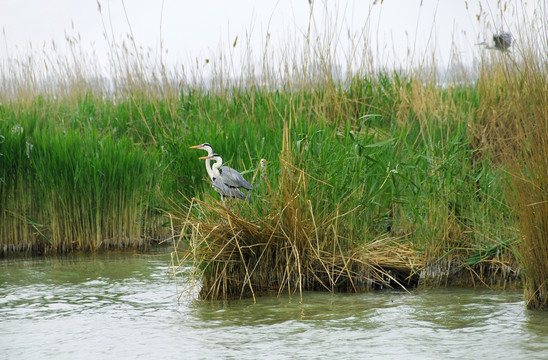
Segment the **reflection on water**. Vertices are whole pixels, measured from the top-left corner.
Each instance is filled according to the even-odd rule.
[[[283,296],[259,298],[255,304],[250,299],[221,302],[177,301],[175,285],[168,272],[169,254],[165,252],[151,254],[112,254],[7,260],[0,261],[0,340],[5,358],[150,358],[154,357],[197,358],[301,358],[356,358],[366,355],[387,358],[445,359],[449,358],[548,359],[548,312],[533,312],[525,309],[520,291],[461,290],[457,289],[405,292],[389,291],[352,294],[304,293],[303,298]]]

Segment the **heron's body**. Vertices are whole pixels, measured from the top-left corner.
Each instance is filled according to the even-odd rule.
[[[211,158],[206,158],[206,170],[212,182],[213,187],[221,196],[221,198],[228,197],[244,199],[246,195],[243,192],[236,188],[232,188],[226,185],[218,174],[220,170],[213,171],[211,164]]]
[[[247,181],[245,179],[241,174],[232,168],[225,166],[220,167],[219,165],[218,170],[213,170],[218,172],[216,175],[222,179],[224,183],[230,187],[241,188],[247,190],[252,190],[253,186]],[[216,164],[213,165],[213,169],[215,169],[215,165],[222,163],[222,159],[219,157],[220,160],[217,160]]]
[[[211,171],[213,176],[210,176],[216,190],[221,194],[221,197],[226,196],[241,199],[245,199],[246,195],[238,188],[241,187],[252,190],[242,186],[232,185],[233,184],[247,183],[252,189],[252,187],[243,177],[242,175],[233,169],[231,169],[235,171],[229,177],[225,174],[224,176],[222,173],[223,168],[221,167],[222,163],[222,158],[216,154],[214,154],[211,156],[205,157],[207,161],[215,160],[215,164],[211,165]]]

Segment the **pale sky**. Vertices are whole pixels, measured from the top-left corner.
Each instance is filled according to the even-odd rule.
[[[301,44],[311,23],[312,37],[317,36],[325,40],[330,35],[335,38],[329,43],[337,46],[338,62],[345,62],[350,49],[362,49],[365,45],[377,65],[404,65],[434,57],[440,66],[447,66],[452,54],[466,64],[481,56],[481,49],[475,43],[491,39],[493,33],[502,29],[512,31],[516,37],[523,31],[525,20],[533,18],[535,12],[547,13],[543,0],[525,2],[513,1],[396,0],[374,1],[345,0],[328,2],[314,1],[313,14],[308,0],[280,0],[276,1],[228,0],[191,1],[187,0],[49,0],[0,0],[0,22],[3,32],[0,42],[0,60],[49,51],[54,41],[60,53],[67,47],[66,36],[76,37],[84,50],[92,49],[101,63],[107,62],[110,43],[120,44],[132,32],[136,44],[154,57],[160,58],[168,67],[200,63],[208,59],[215,59],[219,53],[231,53],[238,63],[240,57],[250,56],[261,57],[269,33],[269,47],[286,51],[296,51],[294,44]],[[237,36],[239,41],[233,48]]]

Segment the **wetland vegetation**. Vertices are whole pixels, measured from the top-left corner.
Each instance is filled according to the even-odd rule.
[[[250,71],[242,80],[228,77],[220,64],[211,79],[189,80],[147,63],[147,58],[122,47],[113,65],[113,78],[105,83],[92,81],[84,64],[75,67],[73,59],[52,59],[44,71],[23,59],[3,64],[0,97],[0,256],[24,252],[35,254],[149,246],[152,242],[170,240],[175,244],[174,266],[190,266],[192,278],[201,284],[201,298],[223,298],[308,290],[351,291],[384,287],[486,286],[503,288],[524,286],[527,307],[545,309],[548,299],[548,91],[546,42],[521,53],[487,52],[472,79],[464,75],[458,81],[440,80],[433,68],[373,71],[366,64],[343,79],[336,76],[328,43],[309,44],[312,50],[282,56],[282,68],[273,67],[265,54],[261,76]],[[226,162],[243,173],[254,186],[251,197],[243,202],[221,202],[207,180],[200,153],[188,146],[209,141]],[[266,158],[266,168],[258,166]]]

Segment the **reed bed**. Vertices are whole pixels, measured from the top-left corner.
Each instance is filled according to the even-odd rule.
[[[185,268],[190,260],[196,279],[204,278],[202,297],[210,298],[252,295],[257,292],[307,288],[334,290],[331,274],[320,282],[310,276],[297,260],[306,258],[305,254],[315,254],[316,258],[308,257],[305,265],[321,274],[327,258],[351,261],[336,268],[341,273],[350,273],[342,289],[357,291],[360,280],[358,274],[368,274],[360,279],[373,286],[382,275],[370,273],[371,259],[357,249],[366,249],[378,239],[399,239],[388,243],[386,254],[400,246],[402,253],[412,249],[419,268],[424,269],[419,278],[412,265],[399,272],[398,283],[410,276],[410,286],[447,286],[448,282],[440,280],[444,274],[469,273],[466,283],[461,276],[460,286],[506,287],[505,282],[519,283],[520,276],[515,259],[516,235],[510,224],[505,222],[510,210],[503,196],[504,172],[473,146],[469,123],[481,101],[475,88],[463,86],[441,88],[433,83],[425,83],[411,75],[394,74],[354,79],[348,88],[340,88],[327,101],[321,84],[313,91],[248,89],[238,91],[229,96],[189,94],[187,113],[192,115],[202,136],[191,143],[207,141],[215,144],[220,134],[239,134],[231,142],[222,141],[218,152],[235,156],[229,160],[246,174],[251,174],[262,156],[268,158],[269,172],[257,178],[268,179],[267,185],[259,183],[252,193],[252,201],[238,210],[238,221],[230,215],[235,209],[227,209],[203,195],[190,208],[184,207],[172,211],[173,218],[185,221],[176,231],[182,235],[181,227],[190,231],[190,252],[173,265]],[[249,260],[243,249],[265,246],[271,237],[284,239],[289,256],[271,250],[267,251],[281,266],[276,270],[273,259],[262,266],[259,260]],[[271,288],[262,288],[266,278],[245,280],[252,267],[276,271]],[[325,239],[337,228],[328,248],[310,247],[309,241],[321,235]],[[386,267],[398,274],[397,268],[386,265],[393,258],[379,254]],[[204,118],[223,118],[216,123],[204,122]],[[394,255],[395,262],[413,257]],[[278,223],[282,236],[272,234]],[[234,240],[233,247],[223,248],[224,244]],[[261,239],[256,242],[244,239],[255,236]],[[264,135],[258,142],[253,132]],[[284,137],[275,130],[284,127]],[[444,272],[447,265],[456,271]],[[298,282],[287,286],[290,278]],[[209,248],[208,241],[218,245]],[[222,266],[223,258],[230,268]],[[230,249],[228,258],[225,249]]]
[[[496,114],[486,117],[484,130],[492,134],[492,138],[484,138],[498,155],[498,161],[502,162],[507,172],[508,182],[505,191],[507,200],[512,209],[520,239],[517,243],[517,252],[523,275],[525,306],[534,309],[543,309],[548,308],[548,234],[548,89],[546,76],[548,69],[546,62],[542,62],[539,57],[529,54],[526,61],[518,67],[498,67],[499,71],[487,72],[481,82],[494,82],[499,84],[498,93],[486,92],[484,106],[496,109]]]
[[[144,247],[147,232],[154,232],[159,226],[157,217],[152,206],[157,195],[157,162],[154,155],[135,149],[133,144],[125,138],[114,141],[111,137],[94,134],[83,135],[33,129],[33,122],[12,125],[8,122],[0,125],[2,132],[8,134],[0,145],[1,156],[0,161],[0,198],[2,203],[0,235],[1,242],[0,255],[20,252],[43,253],[55,253],[76,250],[95,250],[109,248]]]

